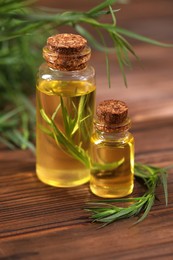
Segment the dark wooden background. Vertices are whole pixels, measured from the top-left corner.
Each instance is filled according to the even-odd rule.
[[[43,184],[35,177],[35,157],[28,151],[11,151],[2,146],[0,154],[0,260],[19,260],[38,259],[42,260],[67,259],[115,259],[132,260],[145,259],[173,259],[173,170],[169,172],[168,184],[169,194],[169,206],[165,208],[163,192],[160,186],[157,191],[158,199],[146,220],[139,225],[133,226],[135,219],[122,220],[103,229],[97,229],[99,225],[90,223],[87,213],[82,209],[86,201],[95,198],[89,191],[88,185],[70,189],[62,189],[50,187]],[[156,47],[132,41],[135,49],[141,60],[142,67],[132,57],[133,69],[127,71],[128,89],[124,87],[122,78],[117,66],[115,57],[110,57],[112,68],[112,88],[108,90],[105,68],[104,57],[102,53],[93,51],[92,62],[97,71],[97,101],[107,98],[124,99],[128,104],[133,123],[132,131],[136,141],[136,161],[148,163],[160,166],[167,166],[173,163],[173,49]],[[173,0],[133,0],[130,4],[121,6],[121,10],[118,15],[118,23],[126,28],[162,41],[173,43]],[[57,1],[49,0],[49,5],[67,9],[86,10],[101,1],[83,1],[69,0]],[[134,196],[141,194],[141,188],[136,183],[135,187]],[[48,5],[48,1],[39,1]]]

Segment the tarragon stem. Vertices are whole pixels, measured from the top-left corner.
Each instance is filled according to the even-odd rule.
[[[159,183],[161,183],[164,190],[165,199],[165,203],[167,207],[168,201],[167,179],[168,169],[166,168],[162,168],[144,164],[140,163],[135,163],[135,177],[143,181],[146,186],[147,190],[141,197],[124,198],[116,199],[108,199],[93,201],[86,204],[85,210],[91,213],[91,218],[93,222],[103,223],[102,227],[112,223],[118,220],[128,218],[134,216],[139,216],[138,220],[133,224],[136,224],[142,221],[147,217],[153,206],[156,198],[156,189]],[[127,207],[120,207],[110,203],[127,203]]]

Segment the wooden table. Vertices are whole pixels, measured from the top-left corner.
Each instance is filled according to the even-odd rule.
[[[3,147],[0,154],[0,260],[21,260],[38,259],[42,260],[71,259],[121,259],[125,260],[152,259],[161,259],[166,260],[173,259],[173,169],[169,173],[168,183],[169,197],[169,205],[165,208],[163,190],[158,186],[157,195],[159,199],[155,204],[146,220],[138,225],[132,226],[135,220],[134,218],[117,222],[102,229],[98,229],[98,225],[90,222],[88,215],[83,209],[85,202],[95,198],[89,191],[88,185],[70,189],[63,189],[46,186],[38,180],[35,174],[35,157],[28,151],[11,151]],[[173,163],[173,50],[150,46],[143,44],[135,45],[135,50],[141,58],[143,67],[138,66],[137,62],[133,60],[134,69],[127,72],[128,84],[128,90],[124,87],[120,73],[114,64],[114,57],[110,57],[112,68],[112,88],[108,90],[104,64],[104,55],[94,51],[92,59],[97,71],[97,101],[112,97],[125,100],[128,104],[133,123],[132,131],[136,141],[136,161],[162,166],[167,166]],[[170,11],[168,7],[173,7],[172,2],[168,1],[159,1],[160,12],[156,11],[156,19],[159,24],[170,25],[173,21],[167,13],[163,20],[161,2],[166,4],[166,11]],[[164,37],[168,40],[173,41],[172,31],[157,28],[156,31],[160,38]],[[141,193],[140,186],[135,184],[135,196]],[[131,8],[137,8],[138,1],[134,1]],[[140,23],[145,27],[141,17]],[[132,24],[133,19],[129,18]]]

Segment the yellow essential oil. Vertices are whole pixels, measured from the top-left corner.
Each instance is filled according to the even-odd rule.
[[[40,104],[40,110],[43,106],[46,114],[50,119],[58,107],[58,111],[54,119],[54,121],[58,129],[64,134],[69,130],[65,129],[62,107],[62,102],[68,115],[73,119],[78,116],[79,107],[83,101],[85,104],[79,123],[78,128],[74,133],[70,132],[71,136],[67,137],[76,145],[81,145],[84,150],[89,150],[89,142],[92,129],[91,127],[93,115],[91,112],[94,108],[95,92],[95,86],[86,82],[74,81],[69,82],[53,81],[48,82],[44,81],[39,81],[37,87],[37,97],[38,107]],[[68,153],[67,149],[57,143],[56,140],[44,132],[46,128],[51,130],[42,117],[38,108],[37,113],[37,125],[38,123],[37,132],[37,176],[44,182],[56,186],[62,187],[79,185],[88,181],[89,181],[89,169],[86,168],[84,164],[76,159]],[[68,85],[66,93],[63,89],[65,84]]]
[[[130,120],[127,116],[127,111],[123,112],[125,108],[124,102],[115,100],[108,100],[100,103],[97,109],[97,115],[98,117],[95,123],[95,131],[91,138],[91,153],[92,165],[90,183],[90,188],[92,192],[96,195],[100,197],[107,198],[114,198],[123,197],[132,193],[134,184],[134,139],[131,133],[127,132],[130,126]]]
[[[37,177],[44,183],[58,187],[71,187],[83,184],[89,181],[90,175],[88,152],[90,148],[90,139],[92,132],[92,125],[95,101],[95,90],[94,69],[90,66],[86,66],[86,59],[82,58],[82,54],[77,52],[76,42],[80,36],[62,34],[55,39],[57,44],[63,37],[63,49],[61,54],[50,51],[47,47],[44,50],[44,56],[47,62],[40,67],[37,83],[37,118],[36,155],[37,159],[36,166]],[[76,66],[75,57],[80,56],[77,60]],[[66,40],[68,48],[66,50]],[[86,51],[83,51],[85,55],[86,57]],[[55,58],[56,54],[59,56]],[[63,54],[67,51],[66,55]],[[53,61],[53,63],[48,63]]]
[[[120,140],[115,140],[115,138],[110,138],[110,136],[104,136],[104,141],[98,134],[94,134],[91,140],[92,144],[92,155],[94,162],[102,164],[114,163],[116,161],[122,161],[121,165],[115,169],[107,170],[92,170],[91,172],[90,187],[92,192],[98,196],[107,198],[122,197],[127,195],[131,193],[133,189],[133,179],[134,157],[134,139],[132,134],[125,138],[120,138]]]

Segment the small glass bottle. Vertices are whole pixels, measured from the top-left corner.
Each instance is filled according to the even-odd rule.
[[[107,198],[114,198],[123,197],[132,193],[134,184],[134,139],[131,133],[128,132],[131,124],[130,118],[128,116],[128,108],[124,102],[117,100],[105,100],[98,105],[96,111],[97,118],[95,121],[95,131],[91,138],[91,155],[92,165],[90,181],[90,188],[92,192],[96,195],[100,197]]]
[[[87,41],[79,35],[71,34],[58,34],[48,38],[47,44],[43,49],[43,56],[46,62],[40,66],[37,82],[37,117],[36,154],[36,170],[38,178],[45,183],[51,185],[59,187],[70,187],[80,185],[89,181],[90,172],[89,167],[88,152],[90,145],[90,139],[92,132],[92,124],[95,105],[95,69],[87,64],[91,55],[91,50],[87,45]]]

